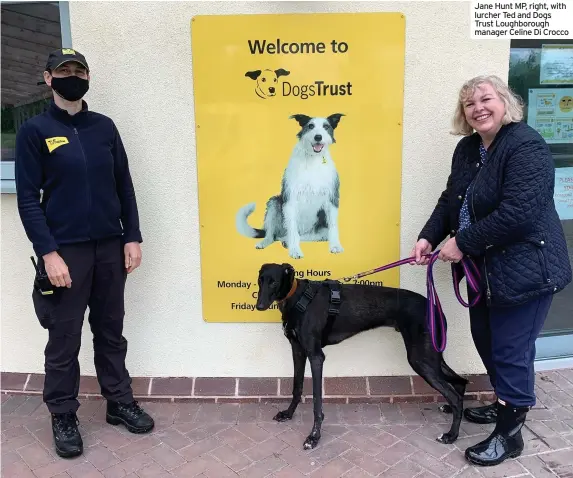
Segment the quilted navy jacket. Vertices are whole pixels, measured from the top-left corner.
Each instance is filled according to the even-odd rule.
[[[490,305],[497,306],[516,305],[543,295],[557,293],[572,281],[572,272],[563,229],[554,204],[554,161],[548,146],[540,135],[526,123],[520,122],[503,126],[488,150],[486,161],[482,165],[479,153],[480,136],[475,133],[460,140],[454,152],[451,171],[447,184],[431,216],[418,237],[428,239],[434,249],[449,235],[456,238],[457,245],[464,254],[477,258],[483,265],[483,287]],[[475,185],[467,199],[472,225],[458,232],[459,213],[467,187],[475,177]],[[452,266],[458,268],[461,278],[463,273],[459,264]]]

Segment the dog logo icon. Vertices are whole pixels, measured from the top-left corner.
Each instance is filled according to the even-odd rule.
[[[291,73],[283,68],[275,70],[268,69],[262,70],[255,70],[246,72],[245,76],[255,81],[256,81],[255,92],[258,97],[265,99],[276,96],[279,83],[279,78],[283,76],[287,76]]]

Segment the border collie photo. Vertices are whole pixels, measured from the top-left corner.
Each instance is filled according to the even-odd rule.
[[[280,194],[272,197],[267,201],[263,229],[252,228],[248,222],[248,217],[255,211],[255,203],[250,203],[242,207],[236,215],[236,227],[239,233],[247,237],[261,239],[256,245],[256,249],[263,249],[279,240],[288,251],[291,258],[297,259],[304,258],[300,242],[319,242],[328,241],[330,253],[340,253],[344,251],[339,239],[338,221],[340,190],[339,175],[330,154],[330,146],[335,143],[334,132],[338,125],[343,114],[337,113],[324,118],[297,114],[288,117],[296,120],[301,128],[296,136],[298,140],[294,146],[289,162],[283,174]]]

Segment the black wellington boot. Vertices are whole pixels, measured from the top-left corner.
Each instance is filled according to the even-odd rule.
[[[509,458],[515,458],[521,455],[524,448],[524,443],[521,432],[521,428],[523,427],[529,407],[514,407],[508,404],[504,405],[497,401],[497,412],[498,416],[496,426],[491,435],[485,440],[465,450],[465,455],[466,459],[473,464],[483,466],[491,466],[499,464]]]
[[[496,402],[489,405],[472,408],[468,408],[464,409],[464,417],[469,421],[474,423],[483,424],[487,424],[496,423],[497,419],[497,407]]]
[[[51,415],[52,427],[55,448],[57,455],[63,458],[70,458],[78,456],[83,453],[83,442],[78,429],[78,420],[75,413],[70,412],[68,413],[56,413]]]

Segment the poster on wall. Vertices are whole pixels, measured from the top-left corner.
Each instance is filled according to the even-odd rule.
[[[539,89],[530,89],[529,91],[527,123],[541,134],[547,143],[552,144],[558,144],[573,143],[573,88],[543,88]]]
[[[543,44],[541,49],[540,68],[540,85],[573,85],[573,44]]]
[[[308,14],[197,16],[190,21],[195,107],[203,312],[205,322],[279,322],[281,317],[276,305],[264,312],[256,310],[258,272],[264,263],[288,263],[294,267],[297,277],[317,280],[342,278],[397,259],[400,252],[401,161],[405,46],[405,17],[399,13],[370,13],[362,14]],[[399,286],[399,272],[397,268],[358,281],[365,284]]]
[[[556,168],[555,173],[555,182],[554,199],[557,211],[561,220],[573,220],[573,167],[563,167],[561,168]]]

